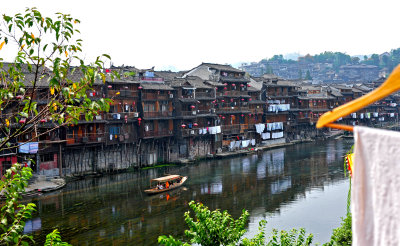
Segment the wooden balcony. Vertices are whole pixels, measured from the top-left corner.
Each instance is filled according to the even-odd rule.
[[[213,92],[196,92],[195,94],[195,98],[198,99],[215,99],[215,93]]]
[[[180,112],[181,116],[196,116],[197,115],[197,111],[195,110],[191,111],[182,111]]]
[[[239,134],[240,132],[240,124],[235,124],[233,125],[223,125],[222,124],[221,129],[223,133],[224,134]]]
[[[128,98],[137,98],[138,96],[138,91],[126,90],[108,90],[108,97],[114,97],[123,98],[121,97]]]
[[[169,100],[171,99],[172,101],[172,97],[169,95],[173,95],[171,94],[165,94],[149,93],[142,93],[142,100]]]
[[[172,112],[170,111],[164,111],[162,112],[144,112],[143,115],[144,113],[144,118],[157,118],[172,117]]]
[[[177,130],[181,132],[182,137],[197,136],[199,135],[199,128],[194,128],[190,129],[183,129]]]
[[[127,118],[128,119],[136,119],[139,115],[139,113],[137,112],[119,112],[117,113],[104,113],[103,118],[103,119],[110,120],[125,120],[125,115]]]
[[[105,134],[103,133],[88,133],[80,135],[74,134],[67,134],[66,137],[66,141],[67,145],[82,144],[102,143],[105,142]]]
[[[217,113],[228,112],[244,112],[242,111],[250,112],[249,106],[237,106],[233,107],[225,107],[217,108],[216,111]]]
[[[173,134],[173,132],[168,130],[159,130],[157,131],[144,131],[143,133],[143,137],[146,138],[161,137],[165,137],[172,136]]]

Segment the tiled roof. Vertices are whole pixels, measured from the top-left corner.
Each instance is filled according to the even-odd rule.
[[[168,85],[161,83],[150,83],[145,82],[141,83],[141,85],[142,86],[144,90],[174,90],[173,88]]]
[[[204,65],[217,70],[230,72],[245,73],[244,71],[240,70],[235,68],[230,65],[225,65],[209,63],[203,63],[200,65]]]

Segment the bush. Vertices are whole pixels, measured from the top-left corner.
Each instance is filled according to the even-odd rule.
[[[227,211],[222,212],[219,210],[210,211],[207,207],[202,204],[191,201],[189,204],[190,208],[194,211],[195,215],[194,219],[190,217],[190,212],[185,212],[185,220],[190,229],[185,231],[185,235],[190,239],[190,243],[199,244],[205,246],[232,245],[255,246],[260,246],[264,245],[271,246],[276,246],[280,245],[285,246],[293,245],[300,246],[312,245],[313,234],[306,235],[303,227],[299,230],[293,229],[288,232],[283,230],[278,233],[277,229],[273,231],[271,238],[267,243],[266,241],[265,230],[266,221],[262,220],[259,225],[259,232],[254,238],[250,239],[244,238],[240,243],[240,240],[246,231],[245,226],[246,226],[249,213],[244,209],[241,216],[238,220],[233,219]],[[172,236],[159,236],[158,241],[161,245],[172,246],[187,246],[189,244],[176,239]]]
[[[333,230],[333,234],[332,234],[330,242],[329,242],[323,245],[328,246],[334,246],[338,245],[345,246],[351,246],[352,244],[352,220],[351,213],[348,213],[346,217],[343,219],[342,217],[342,221],[341,226]]]

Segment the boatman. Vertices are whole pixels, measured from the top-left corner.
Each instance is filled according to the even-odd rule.
[[[169,184],[167,180],[166,184],[166,188],[169,188]]]

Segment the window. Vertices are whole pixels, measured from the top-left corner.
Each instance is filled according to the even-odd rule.
[[[110,135],[119,135],[120,133],[120,127],[109,127],[109,131]]]
[[[153,122],[149,122],[147,123],[146,123],[144,128],[146,132],[147,131],[153,131],[154,130],[154,126]]]
[[[154,112],[155,110],[155,104],[151,103],[146,103],[148,104],[144,104],[144,111],[147,112]]]
[[[44,154],[40,156],[40,162],[47,162],[54,161],[54,154]]]

